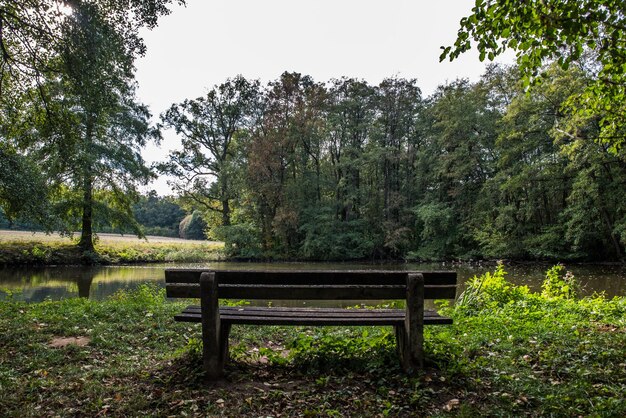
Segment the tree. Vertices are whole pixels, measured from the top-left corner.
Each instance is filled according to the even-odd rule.
[[[328,155],[335,187],[335,217],[343,221],[349,221],[360,216],[365,197],[361,182],[364,151],[375,114],[374,100],[375,90],[364,81],[346,78],[333,81],[329,94],[331,102],[328,113]]]
[[[133,213],[138,223],[141,224],[144,230],[147,235],[178,236],[180,222],[185,216],[185,211],[177,204],[175,199],[169,196],[162,197],[157,195],[156,191],[152,190],[146,195],[140,196],[138,202],[133,205]]]
[[[10,79],[12,83],[12,88],[24,91],[41,85],[46,75],[62,71],[60,62],[53,60],[64,47],[64,26],[74,10],[87,6],[96,11],[117,33],[124,34],[126,51],[131,55],[141,55],[146,51],[138,30],[143,27],[152,28],[156,26],[159,17],[170,13],[168,6],[173,3],[184,5],[186,0],[9,0],[0,0],[0,87],[0,100],[6,93],[4,81]]]
[[[471,85],[467,80],[461,79],[439,87],[428,100],[421,118],[422,144],[417,156],[416,170],[417,182],[414,193],[417,199],[414,209],[417,218],[416,231],[418,237],[415,254],[423,258],[440,258],[458,254],[474,256],[478,253],[470,226],[473,218],[477,216],[476,203],[480,201],[481,190],[485,182],[493,176],[497,156],[494,149],[497,134],[496,123],[501,117],[497,103],[490,95],[494,87],[484,80]]]
[[[376,114],[372,130],[369,156],[377,167],[376,178],[378,191],[374,194],[383,199],[369,201],[371,214],[382,211],[374,217],[382,220],[385,250],[391,254],[400,254],[405,252],[411,240],[411,229],[406,226],[412,223],[412,213],[408,208],[412,206],[414,196],[410,179],[414,178],[413,164],[414,152],[418,139],[417,122],[422,105],[421,91],[417,85],[417,80],[413,79],[387,78],[377,87],[375,96]]]
[[[130,229],[141,236],[141,229],[132,216],[132,204],[137,194],[136,183],[146,183],[153,175],[141,159],[140,150],[150,138],[158,138],[158,131],[150,127],[148,122],[150,115],[146,107],[136,102],[133,61],[134,57],[128,54],[125,36],[107,22],[96,8],[88,4],[76,4],[64,24],[62,33],[64,44],[59,56],[61,73],[47,77],[40,87],[49,101],[44,105],[31,105],[26,113],[26,124],[31,120],[37,129],[30,132],[30,138],[25,145],[30,152],[38,156],[46,176],[57,179],[56,196],[56,208],[58,215],[71,225],[78,220],[81,228],[80,248],[86,251],[93,251],[93,234],[94,222],[105,221],[122,229]]]
[[[54,100],[64,97],[69,65],[67,58],[68,46],[67,42],[68,30],[76,19],[76,11],[90,9],[115,37],[123,39],[115,48],[131,59],[126,63],[132,65],[132,60],[146,51],[139,33],[141,27],[155,27],[159,16],[168,14],[170,3],[184,4],[184,0],[0,0],[0,108],[3,130],[0,134],[0,166],[9,168],[3,174],[3,180],[0,184],[0,195],[8,197],[0,200],[3,209],[14,216],[26,218],[49,230],[68,227],[55,221],[59,219],[45,213],[50,207],[48,199],[51,183],[63,181],[63,176],[53,178],[54,172],[41,172],[47,162],[69,160],[72,140],[60,134],[60,127],[64,122],[66,131],[72,122],[71,118],[65,120],[68,107]],[[33,129],[35,125],[38,132],[48,136],[48,144],[42,146],[37,139],[33,140]],[[14,185],[29,185],[29,187],[17,187],[24,192],[26,199],[17,198]],[[45,156],[43,151],[60,151],[54,156]],[[25,193],[30,188],[37,186],[37,193]],[[60,175],[58,164],[54,171]],[[50,142],[54,135],[55,147]]]
[[[176,176],[181,180],[170,182],[174,189],[208,209],[221,213],[223,227],[231,224],[231,201],[237,197],[237,158],[241,157],[241,150],[237,148],[237,135],[243,136],[245,128],[252,126],[259,104],[259,81],[247,81],[242,75],[237,77],[211,89],[206,96],[172,105],[161,117],[163,127],[174,129],[176,133],[182,136],[182,150],[172,152],[167,163],[161,165],[162,172]]]
[[[7,144],[0,142],[0,209],[11,223],[17,218],[21,220],[44,226],[51,230],[54,223],[49,210],[49,202],[47,198],[37,199],[32,197],[38,195],[47,190],[47,185],[35,163],[27,156],[21,154]]]
[[[179,236],[184,239],[202,240],[206,238],[204,231],[206,227],[206,224],[202,218],[200,211],[193,211],[193,213],[188,215],[180,222],[179,229]]]
[[[486,57],[491,60],[508,49],[515,50],[519,68],[527,86],[536,81],[546,61],[554,61],[564,69],[580,61],[586,55],[591,56],[591,64],[586,69],[590,80],[584,91],[569,98],[566,104],[582,116],[592,116],[599,119],[600,129],[596,139],[608,145],[613,153],[620,155],[626,133],[626,3],[622,0],[581,0],[577,1],[545,0],[518,1],[512,0],[477,0],[471,15],[462,19],[454,46],[442,47],[441,61],[446,58],[454,59],[471,48],[474,41],[482,59]],[[575,129],[570,133],[575,135]]]

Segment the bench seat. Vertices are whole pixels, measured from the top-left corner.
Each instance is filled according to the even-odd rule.
[[[269,325],[332,326],[348,325],[357,326],[400,326],[404,324],[406,313],[405,309],[361,309],[327,308],[279,307],[237,307],[221,306],[220,311],[220,319],[222,323],[254,325]],[[201,307],[197,305],[190,305],[182,313],[175,315],[175,320],[181,322],[193,322],[200,323],[202,319]],[[431,310],[424,310],[424,325],[441,325],[452,324],[452,319],[440,315],[436,312]]]

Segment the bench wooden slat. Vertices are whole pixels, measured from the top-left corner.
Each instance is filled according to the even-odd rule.
[[[404,312],[404,309],[386,308],[352,308],[330,307],[314,307],[294,306],[290,307],[274,306],[254,306],[244,305],[242,306],[221,306],[220,309],[225,311],[228,310],[243,310],[251,312],[256,311],[267,311],[270,309],[274,311],[285,312],[304,312],[315,313],[322,309],[326,312],[342,313],[347,312],[365,312],[374,310],[378,312],[396,312],[400,311]],[[185,308],[185,311],[200,311],[200,305],[190,305]]]
[[[284,309],[261,307],[220,307],[220,320],[234,324],[267,325],[325,325],[329,326],[336,325],[391,325],[398,326],[404,323],[405,317],[405,310],[387,310],[317,308],[313,311],[309,308],[288,308]],[[200,307],[191,305],[182,312],[174,317],[177,321],[186,322],[201,322],[201,316]],[[424,324],[436,325],[451,324],[452,319],[440,316],[437,312],[427,309],[424,313]]]
[[[404,309],[359,309],[337,308],[317,308],[295,307],[253,307],[249,306],[235,307],[223,306],[219,308],[221,313],[231,313],[244,312],[247,314],[254,314],[258,311],[264,315],[275,315],[277,316],[292,315],[310,316],[319,314],[321,312],[326,315],[330,314],[334,315],[363,316],[371,315],[375,312],[376,315],[384,315],[391,316],[400,314],[404,315]],[[182,312],[197,313],[201,312],[201,307],[196,305],[190,305]]]
[[[343,284],[354,285],[406,285],[406,274],[413,271],[365,270],[294,270],[255,271],[237,270],[210,270],[215,272],[220,284],[260,284],[283,285],[311,284],[324,285],[339,285]],[[180,283],[198,283],[201,273],[207,269],[200,268],[196,269],[165,269],[166,284]],[[418,272],[424,275],[425,285],[456,285],[456,272],[444,271]]]
[[[226,299],[270,299],[301,300],[370,300],[401,299],[405,298],[406,287],[399,285],[372,285],[368,286],[356,285],[294,285],[290,286],[282,285],[251,284],[243,285],[219,284],[219,297]],[[177,284],[166,284],[166,292],[168,298],[200,298],[200,284],[186,283],[179,283]],[[456,285],[437,285],[435,286],[426,286],[424,291],[426,299],[454,299],[456,295]]]
[[[353,310],[349,309],[339,310],[335,310],[320,308],[316,311],[295,309],[283,310],[277,310],[276,308],[254,309],[243,308],[233,309],[222,307],[220,311],[221,316],[228,315],[239,316],[243,315],[252,316],[279,317],[293,316],[294,317],[315,317],[319,316],[328,317],[341,317],[362,318],[371,317],[404,318],[404,310],[388,310],[384,311],[374,310]],[[183,311],[183,313],[196,314],[200,314],[201,310],[195,307],[189,307]]]

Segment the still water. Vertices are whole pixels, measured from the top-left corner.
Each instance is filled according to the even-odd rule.
[[[347,263],[251,263],[216,262],[199,264],[155,264],[136,266],[101,266],[87,267],[83,266],[11,267],[0,268],[0,300],[9,298],[31,302],[37,302],[76,297],[85,297],[100,300],[122,289],[131,289],[145,283],[153,283],[159,286],[164,286],[164,269],[169,268],[193,268],[202,267],[222,269],[281,269],[387,269],[410,270],[454,270],[458,272],[460,285],[457,293],[462,291],[464,282],[475,275],[494,269],[495,265],[455,265],[439,263],[369,264]],[[596,292],[603,292],[609,297],[626,295],[626,265],[578,265],[574,264],[565,266],[574,273],[581,283],[584,295],[590,295]],[[525,284],[534,290],[539,290],[548,264],[515,264],[506,266],[509,281],[519,284]]]

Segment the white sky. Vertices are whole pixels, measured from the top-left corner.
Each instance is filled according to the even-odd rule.
[[[178,7],[168,16],[161,18],[156,29],[143,32],[148,54],[137,61],[138,96],[141,102],[149,105],[155,120],[173,103],[204,95],[209,88],[239,74],[251,79],[259,79],[264,83],[276,79],[285,71],[294,71],[309,75],[320,83],[344,76],[366,79],[372,86],[389,76],[416,78],[424,96],[432,94],[438,85],[460,78],[476,81],[484,71],[486,63],[481,63],[475,50],[452,62],[439,62],[440,46],[454,43],[461,18],[470,13],[475,0],[189,0],[186,8]],[[164,161],[168,153],[180,145],[174,131],[166,131],[160,147],[152,145],[145,149],[143,155],[148,162]],[[171,192],[162,177],[150,186],[163,195]],[[500,62],[512,62],[511,54]]]

